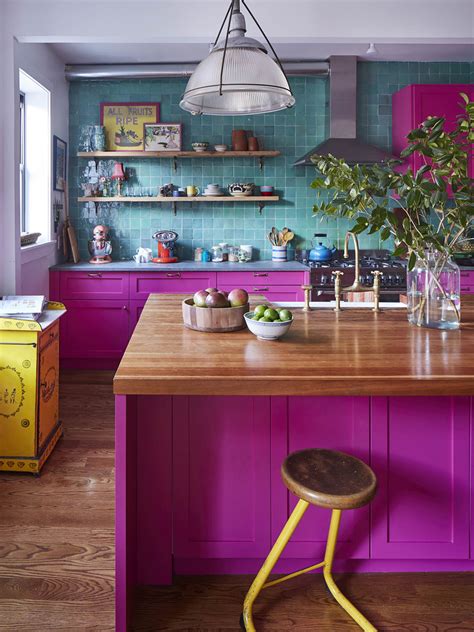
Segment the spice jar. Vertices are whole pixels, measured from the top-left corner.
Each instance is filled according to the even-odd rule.
[[[194,261],[198,261],[198,262],[202,261],[202,257],[203,249],[202,247],[196,247],[194,251]]]
[[[223,261],[227,263],[228,259],[229,245],[225,242],[221,242],[223,243],[219,243],[219,245],[222,249]]]

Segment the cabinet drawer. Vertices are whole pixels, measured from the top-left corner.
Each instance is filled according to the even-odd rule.
[[[249,286],[253,284],[262,285],[302,285],[304,282],[304,271],[293,271],[289,272],[281,271],[248,271],[238,272],[231,271],[227,272],[217,272],[217,282],[219,289],[221,285],[231,285],[235,288]]]
[[[216,283],[216,273],[207,271],[199,272],[163,271],[164,272],[141,273],[131,273],[130,278],[130,299],[146,299],[150,293],[173,293],[192,294],[196,291],[210,287],[214,287]]]
[[[239,287],[240,287],[251,294],[259,294],[265,297],[267,301],[274,302],[289,302],[304,301],[304,293],[299,286],[272,285],[256,284],[247,285],[242,283]],[[219,289],[229,292],[236,287],[233,285],[227,285],[220,284]]]
[[[74,299],[128,299],[129,291],[129,274],[97,271],[90,272],[66,272],[61,274],[60,285],[60,290],[61,300]]]

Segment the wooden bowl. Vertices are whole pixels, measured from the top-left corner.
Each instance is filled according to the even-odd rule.
[[[186,327],[199,331],[208,332],[228,332],[240,330],[245,328],[244,314],[249,311],[249,304],[238,307],[220,308],[200,308],[195,306],[192,298],[186,298],[182,303],[183,322]]]

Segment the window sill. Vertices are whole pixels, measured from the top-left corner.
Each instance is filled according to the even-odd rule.
[[[56,240],[52,240],[50,241],[45,241],[21,247],[21,263],[25,264],[52,254],[54,253],[56,246]]]

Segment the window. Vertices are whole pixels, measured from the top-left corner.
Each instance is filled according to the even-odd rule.
[[[19,193],[20,201],[20,217],[21,231],[26,232],[25,194],[25,93],[20,92],[19,104],[20,110],[19,119],[20,117],[20,143],[19,152],[20,156],[19,167],[19,183],[20,189]]]
[[[20,132],[19,183],[19,201],[20,223],[22,232],[36,232],[41,233],[40,241],[49,241],[51,237],[51,224],[52,220],[51,207],[51,146],[50,91],[21,69],[19,75]]]

